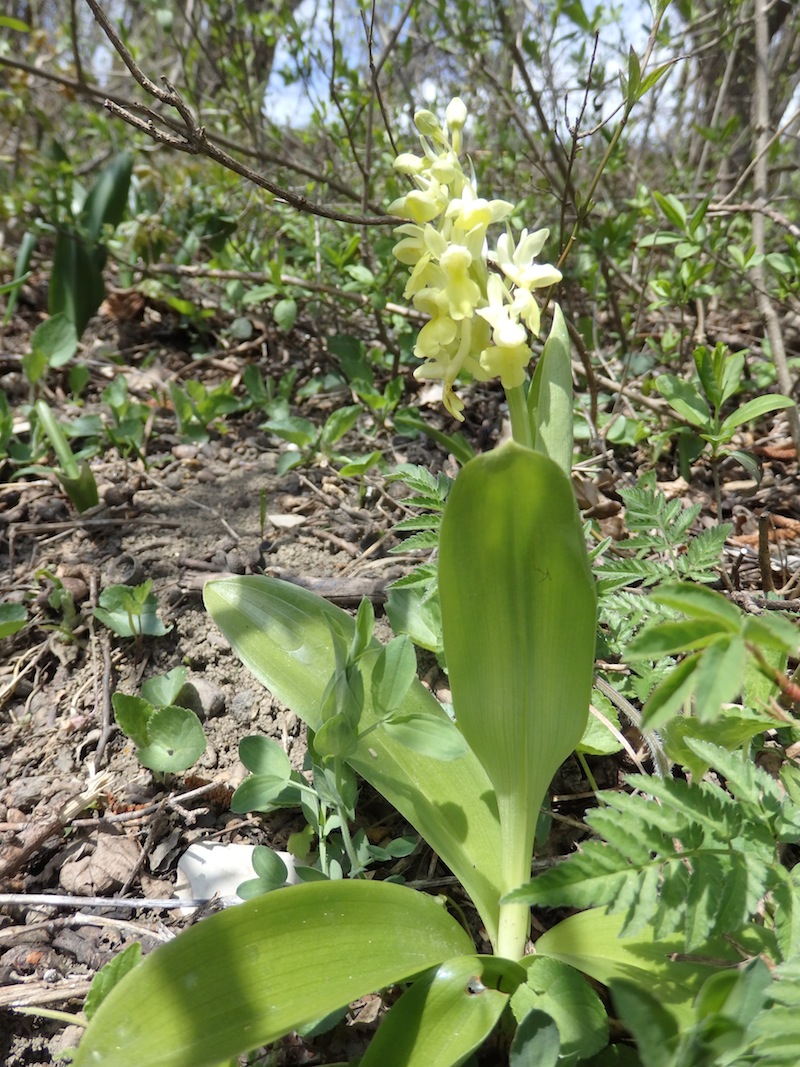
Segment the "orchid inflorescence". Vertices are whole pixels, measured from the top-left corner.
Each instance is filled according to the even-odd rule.
[[[507,391],[523,384],[531,354],[530,339],[539,335],[541,313],[532,291],[560,282],[562,274],[554,265],[534,263],[549,235],[549,230],[522,231],[516,243],[509,227],[498,239],[494,251],[487,244],[488,226],[508,219],[515,206],[508,201],[479,198],[474,173],[466,174],[460,160],[467,109],[457,97],[446,108],[444,129],[430,110],[418,111],[414,118],[423,152],[422,158],[410,153],[399,154],[394,163],[397,172],[411,176],[417,187],[390,204],[389,211],[411,221],[396,228],[399,239],[393,255],[412,269],[404,294],[418,310],[431,317],[419,333],[414,354],[426,361],[414,372],[418,379],[443,381],[443,404],[456,419],[463,420],[463,403],[453,390],[455,380],[462,372],[482,381],[498,377]]]

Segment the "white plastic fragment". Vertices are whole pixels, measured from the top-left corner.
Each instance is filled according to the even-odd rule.
[[[236,894],[238,886],[256,876],[252,863],[252,857],[255,846],[242,844],[230,844],[215,842],[198,842],[190,845],[178,861],[175,894],[179,899],[192,900],[209,900],[216,897],[226,906],[242,902]],[[294,871],[294,858],[290,853],[277,851],[287,868],[287,884],[294,884],[299,881]]]

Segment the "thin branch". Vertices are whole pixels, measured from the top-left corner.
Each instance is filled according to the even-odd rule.
[[[755,157],[752,165],[754,170],[754,204],[767,206],[769,199],[767,153],[769,146],[769,90],[767,5],[766,0],[755,0],[755,33],[756,55],[755,94]],[[753,214],[752,223],[753,243],[756,255],[756,265],[750,269],[750,277],[755,287],[757,304],[767,332],[779,387],[785,395],[792,396],[793,388],[780,322],[774,305],[766,289],[766,275],[762,259],[766,250],[765,215],[758,211]],[[792,408],[786,409],[790,430],[796,453],[800,458],[800,415],[796,403]]]
[[[209,158],[301,212],[349,224],[363,226],[394,226],[403,221],[391,216],[355,215],[335,210],[282,188],[223,150],[208,137],[204,128],[195,119],[185,101],[168,79],[162,77],[163,89],[151,80],[138,65],[96,0],[86,0],[100,26],[137,83],[150,95],[167,106],[175,109],[183,121],[183,126],[178,137],[157,128],[156,121],[162,118],[151,111],[149,119],[141,119],[110,99],[105,102],[108,110],[133,127],[177,151]]]
[[[0,56],[0,68],[8,67],[68,88],[76,93],[104,104],[109,100],[130,112],[140,112],[147,115],[176,134],[182,134],[183,124],[130,99],[98,89],[88,84],[6,56]],[[303,176],[318,184],[324,185],[339,196],[358,202],[361,198],[353,188],[308,166],[261,148],[250,148],[238,144],[217,132],[207,132],[207,138],[223,148],[231,149],[262,163],[271,164]],[[377,213],[379,209],[370,203],[369,208]]]

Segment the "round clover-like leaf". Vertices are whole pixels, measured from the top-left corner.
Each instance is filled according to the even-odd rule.
[[[147,724],[147,744],[138,748],[137,754],[141,763],[149,769],[160,772],[176,773],[188,768],[202,755],[206,747],[206,740],[203,728],[196,714],[188,709],[170,705],[154,711]]]

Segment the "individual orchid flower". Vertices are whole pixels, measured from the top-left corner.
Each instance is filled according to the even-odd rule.
[[[432,290],[437,293],[446,285],[447,279],[444,273],[438,265],[434,263],[430,252],[425,252],[414,267],[404,290],[404,297],[413,299],[417,307],[417,294],[422,290]]]
[[[477,314],[492,326],[492,344],[480,353],[480,365],[489,377],[499,376],[505,389],[515,388],[524,382],[526,369],[531,356],[527,330],[519,320],[514,305],[510,300],[508,291],[500,278],[493,274],[486,283],[489,306],[478,310]]]
[[[471,184],[465,185],[460,198],[451,200],[446,209],[446,217],[452,219],[456,225],[463,230],[469,231],[476,227],[483,227],[484,231],[492,224],[503,220],[513,211],[514,205],[509,202],[501,200],[488,201],[479,197]]]
[[[395,233],[406,235],[394,246],[393,253],[395,258],[405,265],[414,267],[426,250],[423,227],[412,223],[408,223],[395,228]]]
[[[453,151],[457,154],[461,151],[462,143],[462,131],[467,119],[467,110],[466,106],[461,99],[456,97],[450,103],[445,112],[445,120],[450,134]]]
[[[443,384],[443,404],[454,418],[463,421],[463,402],[454,391],[454,384],[459,374],[464,372],[479,380],[486,380],[489,376],[483,369],[475,354],[488,340],[488,327],[480,320],[463,319],[453,323],[455,330],[452,341],[439,345],[436,331],[423,337],[427,326],[423,328],[414,353],[427,361],[415,370],[413,375],[420,380],[441,380]],[[439,337],[443,337],[448,328],[442,322],[442,331]]]
[[[508,279],[521,288],[529,290],[546,287],[558,283],[562,278],[561,272],[553,266],[546,264],[535,264],[533,261],[543,247],[549,235],[549,229],[541,229],[529,234],[527,230],[523,230],[516,245],[510,233],[505,233],[498,239],[496,254],[492,257]]]
[[[448,187],[432,179],[428,184],[427,189],[415,189],[392,202],[389,207],[390,212],[419,224],[424,224],[436,218],[445,210],[448,202]]]
[[[477,283],[469,276],[469,269],[473,261],[473,256],[465,245],[451,244],[440,257],[439,265],[446,277],[446,285],[441,291],[440,306],[447,309],[452,318],[457,319],[471,318],[482,297],[481,290]]]

